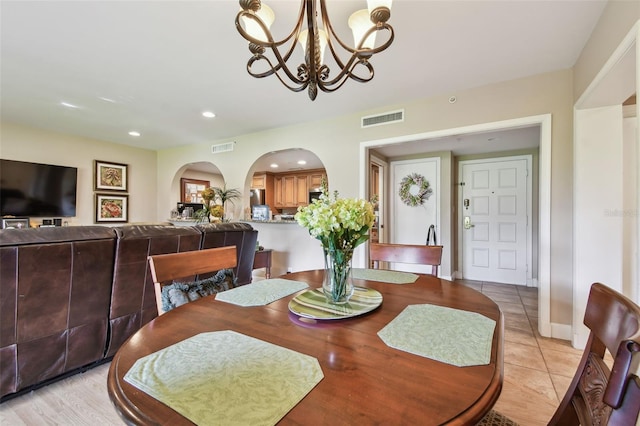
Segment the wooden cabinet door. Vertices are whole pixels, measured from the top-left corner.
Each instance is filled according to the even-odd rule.
[[[326,175],[321,173],[313,173],[309,175],[309,183],[308,185],[310,190],[316,190],[320,188],[321,188],[323,176],[326,180]]]
[[[296,181],[297,179],[295,175],[289,176],[282,176],[282,186],[283,188],[282,193],[283,199],[283,203],[285,207],[294,207],[297,205],[296,190]]]
[[[252,183],[251,188],[254,189],[266,189],[266,175],[264,174],[259,174],[261,175],[254,174],[252,178]]]
[[[273,195],[274,199],[274,204],[276,208],[280,208],[284,207],[283,190],[283,178],[281,177],[275,177],[274,180],[274,191]]]
[[[308,204],[309,191],[308,186],[308,179],[307,175],[297,175],[296,178],[296,206],[304,206]]]

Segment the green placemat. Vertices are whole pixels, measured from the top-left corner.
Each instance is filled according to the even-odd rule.
[[[323,379],[323,374],[318,362],[315,358],[232,331],[231,330],[198,334],[138,360],[125,375],[125,380],[163,403],[198,425],[274,425]]]
[[[308,284],[304,282],[275,278],[260,281],[242,286],[222,292],[216,294],[216,300],[222,301],[242,306],[262,306],[306,288]]]
[[[412,273],[396,271],[373,269],[352,268],[352,277],[358,279],[362,279],[397,284],[407,284],[415,282],[419,276]]]
[[[433,305],[424,304],[407,306],[401,313],[382,329],[378,333],[379,337],[389,346],[401,350],[457,366],[485,365],[490,362],[492,340],[495,327],[495,321],[477,313]]]

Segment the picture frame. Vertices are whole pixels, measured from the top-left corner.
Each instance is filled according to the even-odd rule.
[[[124,223],[128,222],[128,195],[111,194],[103,193],[95,193],[95,223],[110,223],[117,222]]]
[[[202,192],[206,189],[210,187],[210,182],[205,180],[190,179],[186,178],[181,178],[181,203],[204,203],[202,196]]]
[[[30,221],[28,217],[12,217],[10,218],[2,218],[2,229],[25,229],[30,227]]]
[[[126,192],[128,189],[128,165],[118,163],[94,160],[94,189],[98,190],[121,191]]]

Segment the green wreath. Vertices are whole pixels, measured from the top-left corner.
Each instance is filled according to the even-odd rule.
[[[413,173],[403,178],[400,184],[399,196],[404,203],[409,206],[415,206],[422,205],[425,199],[428,199],[433,192],[428,181],[423,176],[416,173]],[[410,191],[412,186],[417,186],[419,191],[414,196]]]

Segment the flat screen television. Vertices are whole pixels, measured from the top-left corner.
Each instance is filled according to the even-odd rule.
[[[76,215],[77,168],[73,167],[61,166],[0,159],[0,216],[6,216],[49,217],[53,216],[64,217],[71,217]]]

